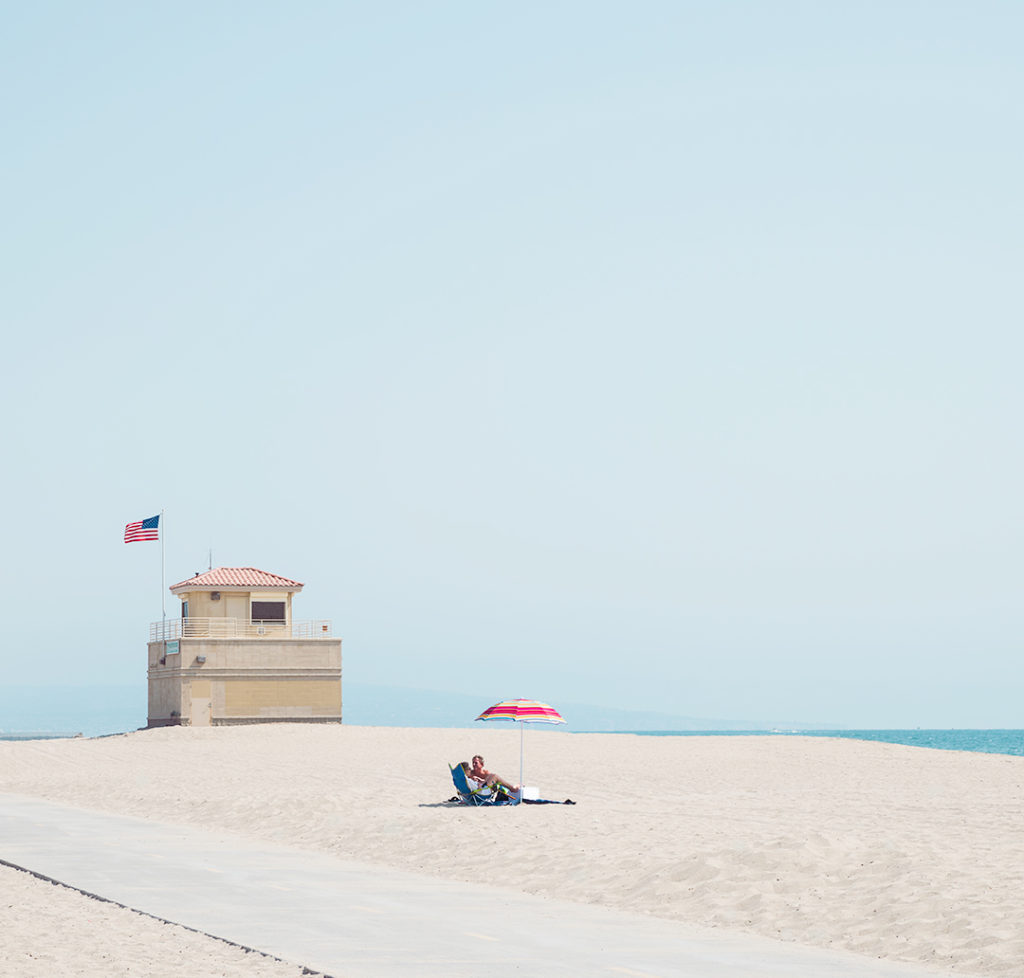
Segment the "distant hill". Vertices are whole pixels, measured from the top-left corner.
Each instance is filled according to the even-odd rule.
[[[131,685],[66,686],[62,685],[32,686],[0,686],[0,736],[29,732],[35,733],[94,736],[125,732],[147,726],[147,689],[144,681]]]
[[[464,694],[347,682],[344,686],[343,718],[347,724],[373,726],[450,727],[472,726],[476,716],[497,699]],[[721,718],[698,718],[667,713],[621,709],[560,701],[553,704],[566,719],[566,729],[577,732],[641,731],[790,730],[839,729],[836,725],[768,718],[749,721]]]
[[[24,732],[99,735],[126,732],[146,726],[147,694],[145,682],[128,685],[79,686],[0,686],[0,737]],[[473,726],[476,716],[500,697],[346,682],[343,686],[343,721],[351,725],[454,728]],[[700,718],[667,713],[631,710],[560,701],[553,704],[566,719],[565,729],[576,732],[648,731],[781,730],[787,731],[841,729],[838,725],[769,717],[749,720],[730,718]]]

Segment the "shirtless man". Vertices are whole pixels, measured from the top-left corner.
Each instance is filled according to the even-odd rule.
[[[493,788],[496,784],[511,792],[515,792],[519,790],[519,786],[510,783],[501,778],[497,775],[485,769],[483,757],[479,755],[475,755],[472,759],[472,767],[470,776],[483,784]]]

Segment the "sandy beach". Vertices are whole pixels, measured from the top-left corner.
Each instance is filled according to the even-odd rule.
[[[669,919],[946,968],[951,974],[1018,976],[1024,969],[1024,758],[941,751],[847,740],[792,737],[648,737],[528,730],[526,737],[526,781],[548,798],[576,800],[577,805],[481,810],[444,805],[453,792],[446,765],[482,752],[491,770],[518,779],[519,733],[510,726],[458,730],[276,725],[233,728],[170,728],[95,739],[0,743],[0,790],[101,810],[221,830],[370,863],[646,913]],[[0,867],[0,975],[107,975],[114,973],[293,976],[298,967],[258,956]]]
[[[52,978],[56,976],[109,976],[134,974],[151,978],[178,978],[182,975],[217,976],[224,978],[301,978],[302,968],[247,951],[178,926],[163,922],[37,879],[29,874],[0,865],[0,977],[5,978]]]

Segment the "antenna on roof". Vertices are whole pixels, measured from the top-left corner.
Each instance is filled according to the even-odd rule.
[[[209,550],[209,555],[208,570],[212,570],[212,545]]]

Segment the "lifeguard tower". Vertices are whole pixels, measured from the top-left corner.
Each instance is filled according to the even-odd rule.
[[[181,599],[181,617],[151,623],[148,647],[148,726],[186,725],[200,726],[274,722],[342,722],[341,671],[341,639],[332,637],[330,620],[297,621],[292,618],[292,599],[304,588],[302,583],[252,567],[220,567],[173,585],[169,590]]]

